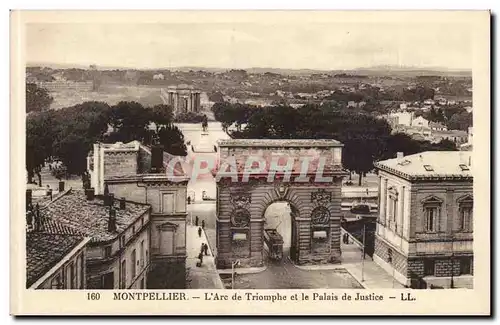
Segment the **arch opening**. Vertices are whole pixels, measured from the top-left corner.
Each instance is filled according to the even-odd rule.
[[[293,234],[294,228],[294,219],[298,214],[298,210],[289,202],[285,200],[280,200],[272,203],[264,210],[264,236],[265,238],[264,243],[267,253],[268,260],[279,260],[280,258],[273,253],[280,249],[279,238],[282,240],[281,247],[282,258],[288,258],[290,255],[290,251],[293,250],[294,242]],[[274,240],[269,237],[273,237],[273,230],[278,234]]]

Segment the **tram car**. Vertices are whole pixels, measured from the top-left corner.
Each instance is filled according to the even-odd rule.
[[[277,229],[265,229],[264,234],[264,239],[266,244],[269,249],[269,255],[272,260],[281,260],[283,257],[283,239],[281,235],[275,230]]]

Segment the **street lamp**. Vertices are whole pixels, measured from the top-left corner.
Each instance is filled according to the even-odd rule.
[[[365,251],[365,245],[366,229],[366,225],[364,219],[363,222],[363,239],[362,256],[362,266],[361,279],[363,283],[364,281],[364,269]]]
[[[454,289],[454,235],[452,232],[451,239],[451,254],[450,258],[451,262],[451,275],[450,284],[450,288]]]
[[[240,261],[239,259],[237,260],[236,261],[232,263],[232,289],[234,289],[234,273],[235,273],[234,271],[235,267],[240,265]]]

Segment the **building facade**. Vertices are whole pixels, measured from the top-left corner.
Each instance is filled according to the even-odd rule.
[[[221,177],[217,181],[217,204],[216,208],[217,222],[217,232],[216,243],[217,249],[216,264],[219,269],[231,268],[233,261],[239,260],[242,267],[262,267],[266,262],[265,250],[272,250],[265,238],[275,230],[280,230],[274,221],[265,217],[266,210],[273,202],[287,202],[291,212],[287,220],[281,220],[282,224],[287,225],[277,237],[289,240],[289,248],[283,242],[283,256],[290,259],[297,264],[311,264],[340,263],[341,181],[346,174],[341,165],[342,144],[334,140],[272,140],[267,139],[233,140],[218,140],[219,163],[234,158],[238,172],[237,179]],[[256,155],[265,161],[264,169],[245,180],[244,172],[247,159]],[[321,158],[325,159],[322,175],[331,181],[321,182],[316,180],[316,165]],[[280,166],[288,168],[290,179],[279,175],[279,167],[272,165],[276,158],[285,160],[280,162]],[[306,171],[299,159],[309,157],[311,165],[306,165]],[[308,177],[308,181],[299,178]]]
[[[149,232],[150,214],[150,209],[149,205],[114,198],[112,193],[106,193],[102,196],[96,197],[92,190],[76,190],[70,189],[55,199],[42,210],[45,219],[62,224],[87,237],[91,238],[87,244],[85,257],[86,267],[87,289],[115,289],[146,288],[147,274],[149,266],[150,236]]]
[[[151,217],[149,223],[150,242],[148,246],[151,264],[148,271],[148,279],[147,288],[185,288],[186,232],[186,203],[188,178],[181,167],[172,171],[168,176],[166,172],[171,159],[177,158],[166,153],[158,146],[151,148],[144,146],[136,141],[125,144],[121,143],[111,144],[95,144],[94,149],[88,160],[88,168],[91,179],[91,185],[97,194],[103,194],[106,187],[116,197],[148,205],[150,209]]]
[[[379,176],[379,215],[375,238],[375,248],[374,261],[404,285],[413,287],[420,286],[423,281],[426,287],[436,286],[445,287],[464,287],[471,288],[473,284],[473,186],[471,152],[455,151],[442,152],[436,151],[404,156],[399,153],[397,158],[375,163]]]

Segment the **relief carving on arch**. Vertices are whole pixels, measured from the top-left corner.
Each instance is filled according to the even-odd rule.
[[[233,193],[235,194],[231,194],[231,201],[233,205],[237,208],[247,208],[248,206],[251,202],[251,194],[247,193]]]
[[[332,193],[330,192],[328,192],[324,189],[319,189],[315,192],[312,192],[311,195],[311,202],[313,202],[317,204],[322,206],[326,205],[331,202],[332,198]]]
[[[330,218],[330,212],[327,208],[323,206],[319,206],[314,209],[311,214],[311,221],[314,226],[326,226],[329,224]]]
[[[245,228],[249,227],[250,221],[251,216],[249,211],[247,209],[241,208],[236,208],[231,214],[231,223],[233,227],[241,228]]]

